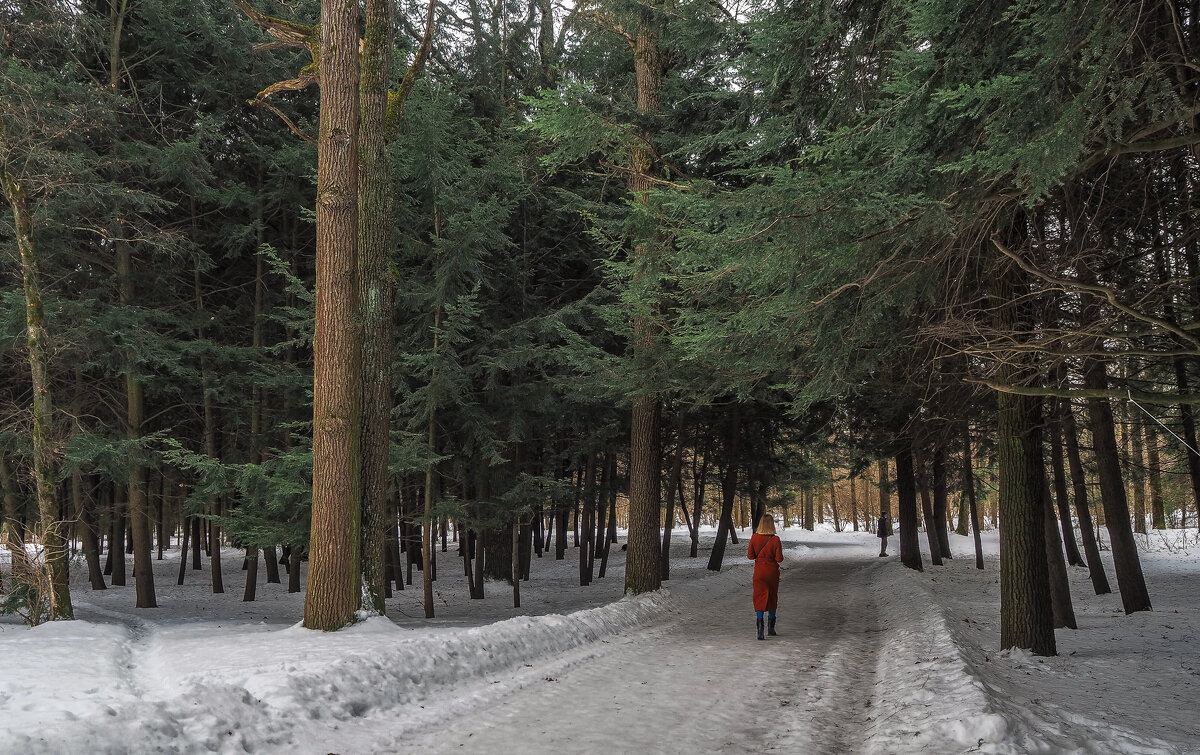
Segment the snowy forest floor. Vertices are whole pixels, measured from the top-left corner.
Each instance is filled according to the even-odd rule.
[[[986,569],[975,570],[970,540],[951,536],[955,559],[920,573],[903,568],[896,557],[877,558],[878,541],[868,533],[781,531],[786,551],[780,598],[779,637],[755,640],[745,541],[726,550],[726,568],[719,574],[704,569],[714,533],[706,532],[698,559],[687,558],[686,532],[676,532],[672,577],[659,594],[622,599],[623,554],[614,549],[607,577],[580,589],[575,549],[563,560],[537,559],[521,589],[522,609],[512,609],[511,587],[489,581],[485,601],[469,600],[455,551],[440,555],[436,619],[422,618],[420,582],[388,601],[388,618],[373,618],[335,634],[313,633],[299,627],[303,598],[280,585],[258,585],[258,601],[243,604],[240,554],[225,553],[227,593],[212,596],[206,564],[177,588],[178,551],[156,564],[159,609],[135,611],[132,586],[93,593],[77,568],[73,590],[79,620],[28,629],[12,617],[0,617],[0,753],[167,753],[582,752],[1010,753],[1200,753],[1193,708],[1200,693],[1200,538],[1195,530],[1156,532],[1139,540],[1154,611],[1124,616],[1118,595],[1094,596],[1085,568],[1070,570],[1079,629],[1057,632],[1059,657],[1039,658],[1024,652],[999,652],[997,537],[985,537]]]

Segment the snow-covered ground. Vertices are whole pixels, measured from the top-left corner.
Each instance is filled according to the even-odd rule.
[[[1195,711],[1200,686],[1200,541],[1195,530],[1153,534],[1140,542],[1154,610],[1125,617],[1117,595],[1094,596],[1084,568],[1071,570],[1078,629],[1058,631],[1059,657],[1039,658],[1023,652],[999,652],[996,536],[985,538],[986,569],[976,571],[968,539],[951,536],[956,559],[918,574],[877,556],[878,542],[870,534],[787,529],[778,637],[756,641],[744,544],[728,548],[724,572],[706,571],[708,533],[699,559],[688,559],[685,533],[677,533],[672,579],[659,594],[622,599],[623,554],[614,550],[608,576],[580,589],[574,548],[566,560],[536,559],[516,610],[508,586],[489,582],[485,601],[469,600],[454,552],[440,555],[436,620],[422,619],[419,589],[406,589],[388,602],[388,615],[330,635],[300,629],[301,595],[287,595],[285,586],[259,584],[257,602],[243,604],[239,556],[226,553],[226,594],[212,596],[205,572],[187,572],[187,585],[176,588],[177,553],[157,565],[158,609],[135,611],[132,586],[93,593],[77,568],[74,594],[79,620],[28,629],[11,617],[0,618],[0,753],[186,753],[561,752],[738,752],[770,750],[806,753],[1200,753]]]

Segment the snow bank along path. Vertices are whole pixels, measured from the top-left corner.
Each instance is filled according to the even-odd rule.
[[[982,574],[961,561],[919,574],[874,556],[878,543],[867,536],[784,532],[787,549],[781,588],[779,637],[756,641],[750,601],[750,563],[741,557],[744,544],[727,550],[729,568],[697,579],[698,562],[687,560],[664,591],[573,612],[518,617],[473,627],[425,625],[408,629],[379,617],[335,634],[221,619],[155,621],[84,600],[79,605],[99,621],[58,622],[31,630],[0,626],[0,753],[193,753],[507,752],[739,752],[765,750],[807,753],[1200,753],[1179,735],[1170,743],[1144,733],[1137,713],[1110,722],[1086,694],[1070,697],[1073,660],[1053,668],[1026,654],[995,653],[994,560]],[[1112,640],[1140,624],[1092,613]],[[560,612],[579,591],[563,584],[548,596]],[[1167,620],[1186,634],[1200,623],[1177,610]],[[1060,638],[1062,647],[1089,640],[1079,633]],[[1119,641],[1134,648],[1143,641],[1131,635]],[[1190,698],[1178,714],[1189,718]]]

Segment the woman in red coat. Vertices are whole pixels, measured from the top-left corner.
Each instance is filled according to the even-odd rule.
[[[761,517],[755,533],[750,539],[747,557],[755,562],[753,577],[753,603],[757,620],[757,639],[764,640],[764,612],[767,612],[768,634],[776,637],[776,614],[780,573],[779,563],[783,560],[782,545],[776,533],[773,517],[764,513]]]

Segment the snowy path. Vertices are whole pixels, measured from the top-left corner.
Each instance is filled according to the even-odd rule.
[[[1040,659],[1025,652],[998,652],[998,578],[994,536],[983,572],[966,558],[918,573],[876,556],[878,544],[868,533],[783,531],[786,547],[778,637],[757,642],[749,599],[751,570],[742,544],[728,548],[725,568],[719,575],[705,570],[709,532],[698,559],[673,559],[673,578],[660,593],[621,599],[624,560],[618,551],[606,579],[578,588],[577,561],[542,559],[522,590],[523,608],[514,610],[503,585],[490,583],[486,601],[472,601],[452,569],[438,584],[439,616],[431,621],[419,617],[419,591],[405,590],[389,602],[389,618],[376,617],[336,633],[309,632],[296,625],[303,597],[266,585],[255,604],[212,594],[202,578],[174,587],[172,560],[158,562],[163,578],[159,610],[134,611],[131,588],[81,592],[80,620],[28,628],[0,620],[0,755],[191,753],[321,755],[407,752],[668,753],[765,751],[849,755],[1029,755],[1192,755],[1200,753],[1189,705],[1200,685],[1195,649],[1200,637],[1200,539],[1186,531],[1144,559],[1157,610],[1124,617],[1118,595],[1091,595],[1085,569],[1072,570],[1072,589],[1080,630],[1058,632],[1060,656]]]
[[[526,742],[526,752],[601,751],[618,744],[624,751],[655,752],[783,750],[810,753],[848,753],[862,750],[864,708],[871,691],[880,644],[878,622],[868,583],[861,573],[872,562],[864,558],[862,548],[829,547],[819,560],[789,558],[781,580],[779,637],[756,641],[749,597],[749,569],[744,566],[729,574],[681,589],[675,614],[663,623],[616,637],[586,652],[538,666],[511,685],[493,685],[494,693],[476,701],[475,711],[438,727],[422,727],[428,734],[400,736],[393,744],[423,750],[495,753],[517,741]],[[727,556],[741,556],[741,547],[732,546]]]

